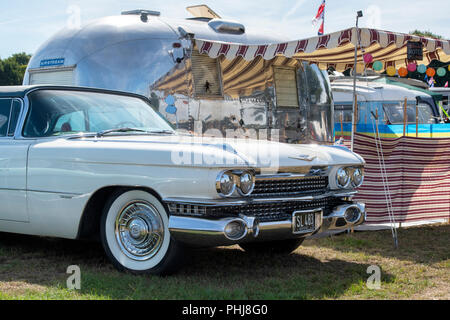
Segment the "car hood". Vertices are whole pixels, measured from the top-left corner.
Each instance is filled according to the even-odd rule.
[[[226,139],[177,135],[120,135],[114,136],[75,138],[56,138],[38,142],[32,147],[34,156],[51,155],[53,159],[58,158],[92,162],[151,165],[166,165],[197,167],[248,167],[263,168],[284,167],[346,165],[364,164],[364,160],[358,155],[343,147],[326,146],[307,144],[288,144],[262,140],[240,139]]]

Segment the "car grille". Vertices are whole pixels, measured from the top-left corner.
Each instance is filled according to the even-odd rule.
[[[254,189],[252,193],[252,197],[274,196],[285,195],[292,195],[302,193],[320,193],[328,188],[328,176],[313,176],[311,177],[300,178],[278,179],[265,179],[260,177],[256,179],[255,185]]]
[[[333,197],[310,201],[284,201],[265,203],[252,203],[242,206],[220,207],[211,207],[207,208],[207,215],[216,217],[237,216],[241,214],[248,216],[257,217],[260,222],[266,222],[286,220],[291,218],[294,211],[311,210],[321,208],[323,209],[323,215],[326,216],[330,214],[335,206],[342,204],[343,200]]]

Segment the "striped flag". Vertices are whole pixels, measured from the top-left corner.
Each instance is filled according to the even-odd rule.
[[[320,20],[321,22],[321,24],[319,28],[318,33],[319,36],[324,34],[324,29],[325,11],[325,0],[323,0],[314,19],[312,21],[313,25],[316,25]]]

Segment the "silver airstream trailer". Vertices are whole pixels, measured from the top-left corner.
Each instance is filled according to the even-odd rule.
[[[200,53],[196,43],[197,39],[219,41],[226,43],[258,44],[279,43],[289,39],[266,34],[249,33],[242,24],[221,19],[215,12],[205,6],[194,6],[187,9],[195,16],[187,19],[171,19],[162,17],[159,12],[140,10],[124,12],[118,16],[105,17],[89,23],[78,29],[63,29],[42,45],[33,56],[28,66],[24,79],[24,84],[45,84],[72,85],[110,89],[143,94],[149,97],[154,107],[179,129],[195,132],[269,139],[292,143],[308,143],[329,144],[333,142],[333,108],[328,76],[314,65],[292,58],[278,56],[268,61],[259,56],[249,61],[239,56],[229,61],[223,55],[215,59]]]

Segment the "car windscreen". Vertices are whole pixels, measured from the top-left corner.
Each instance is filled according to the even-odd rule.
[[[43,137],[82,133],[90,133],[122,128],[133,128],[148,131],[173,130],[169,123],[143,99],[130,96],[115,94],[86,91],[56,90],[38,90],[29,94],[29,109],[23,131],[23,137]]]
[[[385,114],[386,119],[385,120],[387,124],[403,124],[404,120],[404,105],[402,101],[397,103],[383,103],[383,107]],[[423,124],[431,124],[436,123],[431,107],[429,104],[422,102],[417,105],[418,117],[418,123]],[[407,103],[407,123],[412,124],[416,122],[416,104]]]

